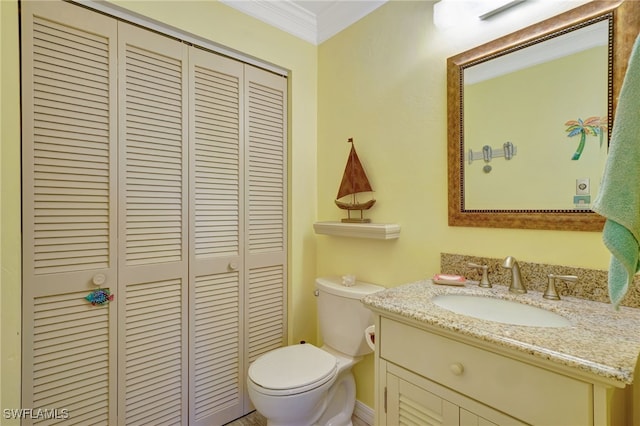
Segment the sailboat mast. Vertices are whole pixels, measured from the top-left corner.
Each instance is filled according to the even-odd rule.
[[[352,147],[350,150],[350,157],[348,162],[350,165],[350,179],[352,198],[352,203],[355,204],[357,203],[356,190],[355,186],[356,178],[355,161],[354,156],[355,155],[353,137],[348,138],[348,143],[351,143]]]

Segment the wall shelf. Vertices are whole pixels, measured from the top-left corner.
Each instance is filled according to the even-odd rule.
[[[316,234],[320,234],[337,236],[363,238],[378,239],[395,239],[399,238],[400,230],[400,225],[396,224],[368,223],[354,223],[332,222],[317,222],[313,225]]]

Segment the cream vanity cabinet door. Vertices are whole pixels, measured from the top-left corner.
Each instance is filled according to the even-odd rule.
[[[387,398],[386,422],[383,408],[378,411],[381,424],[394,425],[396,419],[388,417],[396,410],[388,407],[403,406],[402,401],[411,394],[392,392],[394,379],[388,379],[390,374],[400,377],[410,383],[460,407],[459,424],[487,424],[482,422],[489,421],[499,425],[528,424],[551,426],[585,426],[594,424],[594,385],[473,346],[415,327],[382,317],[379,324],[380,346],[378,364],[379,391],[383,393],[386,386]],[[384,405],[384,399],[380,400],[379,407]],[[397,371],[407,373],[402,377]]]
[[[386,373],[387,424],[419,425],[459,425],[459,407],[436,394],[437,389],[432,389],[426,380],[405,370],[397,369],[394,375],[390,370]]]

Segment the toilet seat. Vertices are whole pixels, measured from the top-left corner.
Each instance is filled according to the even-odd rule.
[[[254,361],[249,368],[248,375],[251,381],[260,388],[260,392],[271,395],[290,395],[304,392],[320,386],[336,377],[338,360],[332,355],[310,344],[300,344],[280,348],[265,354]]]

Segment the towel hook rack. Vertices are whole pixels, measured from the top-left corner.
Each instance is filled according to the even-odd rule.
[[[488,145],[483,146],[482,150],[478,151],[474,151],[471,149],[469,149],[467,159],[468,157],[468,164],[472,164],[472,162],[478,160],[482,160],[486,163],[490,162],[494,158],[504,157],[507,160],[511,160],[517,153],[517,148],[512,142],[508,141],[503,144],[501,148],[493,148]]]

